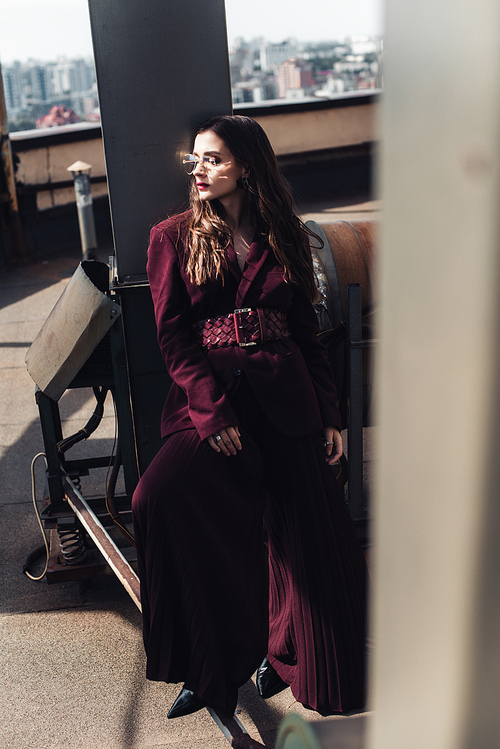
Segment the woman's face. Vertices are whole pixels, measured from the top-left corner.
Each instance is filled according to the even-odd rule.
[[[237,185],[237,180],[247,173],[246,168],[235,160],[222,138],[210,130],[201,133],[196,136],[194,144],[193,155],[200,160],[195,169],[193,175],[201,200],[212,200],[217,199],[224,204],[235,197],[242,198],[243,192]],[[210,157],[211,163],[203,161],[203,157]]]

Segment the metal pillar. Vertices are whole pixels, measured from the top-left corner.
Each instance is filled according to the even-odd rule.
[[[181,168],[179,157],[189,149],[193,127],[212,115],[232,113],[231,95],[224,4],[223,0],[141,0],[89,0],[89,4],[99,95],[118,279],[120,283],[133,283],[144,276],[149,228],[185,202],[188,179]]]
[[[77,161],[66,169],[72,173],[73,178],[81,240],[83,260],[97,260],[97,242],[93,209],[93,203],[91,191],[90,171],[93,166],[82,161]]]

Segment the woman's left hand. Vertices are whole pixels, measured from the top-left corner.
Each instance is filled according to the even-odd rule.
[[[333,465],[341,456],[343,452],[342,439],[339,431],[332,427],[326,427],[323,431],[326,455],[326,461],[329,465]]]
[[[236,455],[238,451],[242,449],[241,440],[240,442],[241,434],[238,426],[234,427],[230,426],[226,428],[220,429],[218,433],[207,438],[207,442],[214,451],[223,453],[227,457]]]

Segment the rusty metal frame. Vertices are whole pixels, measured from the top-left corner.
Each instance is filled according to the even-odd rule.
[[[67,474],[63,480],[63,484],[67,502],[76,515],[114,573],[126,590],[140,611],[142,611],[140,596],[140,587],[139,578],[110,536],[80,492]]]
[[[221,712],[208,706],[206,709],[227,740],[237,749],[248,749],[265,747],[266,746],[252,739],[236,715],[228,716]]]

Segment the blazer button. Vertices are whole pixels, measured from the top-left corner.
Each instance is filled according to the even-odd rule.
[[[237,377],[238,377],[241,375],[242,371],[240,368],[235,367],[232,371],[234,376]]]

